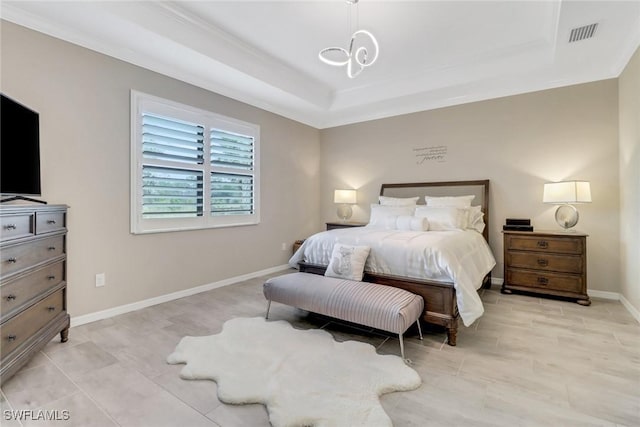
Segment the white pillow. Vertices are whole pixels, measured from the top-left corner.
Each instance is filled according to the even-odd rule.
[[[362,280],[365,263],[370,251],[370,247],[366,246],[352,246],[339,243],[335,244],[331,255],[331,259],[324,276],[341,278],[358,281]]]
[[[368,226],[376,228],[386,228],[388,227],[386,218],[391,217],[395,217],[405,215],[413,216],[415,210],[415,206],[385,206],[377,204],[371,204],[371,211],[370,220]]]
[[[465,208],[447,207],[437,207],[421,206],[416,209],[415,217],[427,217],[429,225],[429,230],[437,231],[440,230],[453,230],[458,229],[462,230],[466,228],[468,212]]]
[[[453,196],[437,197],[425,196],[425,201],[427,206],[432,207],[450,207],[467,208],[471,206],[471,202],[475,197],[475,195],[469,195],[467,196]]]
[[[484,214],[481,210],[481,206],[473,206],[469,208],[469,211],[467,225],[467,229],[473,229],[481,233],[482,233],[486,225],[483,220]]]
[[[419,198],[418,196],[410,198],[398,198],[383,196],[379,196],[379,201],[380,205],[387,206],[413,206],[415,207]]]
[[[396,222],[396,229],[404,231],[429,231],[429,223],[426,217],[406,216],[398,216]]]

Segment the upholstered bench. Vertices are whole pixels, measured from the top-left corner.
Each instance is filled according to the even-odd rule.
[[[268,302],[266,318],[268,318],[271,302],[274,301],[312,312],[398,334],[400,343],[401,355],[404,360],[404,351],[403,334],[413,323],[417,323],[420,336],[422,340],[419,318],[423,311],[424,305],[422,297],[401,289],[388,286],[329,277],[314,274],[297,272],[268,279],[263,286],[264,295]]]

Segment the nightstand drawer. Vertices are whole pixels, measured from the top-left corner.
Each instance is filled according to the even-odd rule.
[[[549,271],[572,273],[580,274],[584,270],[583,259],[581,256],[562,255],[539,253],[523,252],[511,251],[506,254],[506,262],[510,267]]]
[[[563,238],[544,236],[534,236],[508,235],[505,238],[505,250],[517,250],[543,252],[553,253],[572,254],[581,255],[584,251],[583,239],[578,237],[574,238],[569,237]]]
[[[64,280],[64,258],[58,262],[47,265],[7,283],[3,283],[0,289],[0,316],[2,321],[9,317],[43,293],[48,291],[59,284]]]
[[[64,306],[64,289],[61,289],[46,298],[0,326],[0,353],[2,358],[15,349],[48,323],[63,312]]]
[[[506,280],[510,286],[514,286],[572,292],[578,293],[582,292],[583,286],[583,279],[581,275],[563,274],[558,274],[545,272],[511,269],[506,270],[507,275]]]

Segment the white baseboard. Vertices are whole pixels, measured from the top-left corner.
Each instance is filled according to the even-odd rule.
[[[640,311],[629,302],[623,294],[618,293],[614,292],[593,290],[588,290],[588,295],[592,297],[614,300],[620,301],[627,310],[635,319],[640,324]]]
[[[71,317],[71,327],[93,322],[159,304],[226,286],[254,278],[282,271],[291,268],[286,264],[246,274],[203,285],[140,301],[84,315]]]
[[[84,315],[71,317],[71,326],[77,326],[116,316],[122,314],[170,301],[193,295],[258,277],[286,270],[291,267],[286,264],[226,279],[219,281],[156,297]],[[618,293],[614,292],[594,290],[588,290],[588,294],[593,297],[614,300],[619,300],[634,318],[640,323],[640,311],[633,306],[624,296]],[[503,278],[496,277],[492,277],[491,280],[492,285],[502,285],[504,281]]]
[[[640,311],[629,302],[624,295],[620,294],[620,298],[619,299],[623,305],[636,320],[640,323]]]
[[[619,293],[607,291],[603,291],[588,289],[587,294],[591,297],[606,299],[613,300],[620,300],[621,296]]]

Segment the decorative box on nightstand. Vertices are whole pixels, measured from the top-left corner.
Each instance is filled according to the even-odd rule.
[[[565,297],[575,299],[578,304],[585,305],[591,304],[587,291],[586,234],[571,232],[538,231],[534,232],[504,231],[504,283],[502,287],[502,292],[523,291]]]
[[[326,230],[338,229],[342,228],[361,227],[365,226],[366,224],[367,223],[357,222],[327,222],[326,225]]]

